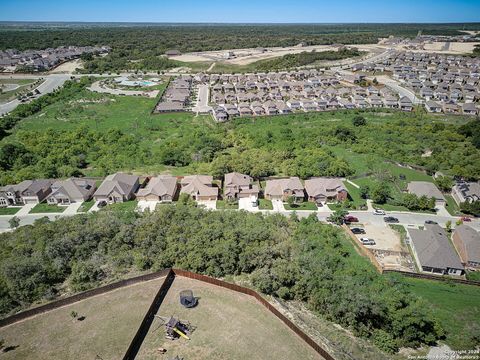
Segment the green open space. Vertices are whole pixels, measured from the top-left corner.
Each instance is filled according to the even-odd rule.
[[[312,202],[304,201],[304,202],[293,204],[284,203],[284,208],[287,210],[309,210],[314,211],[318,210],[317,206]]]
[[[0,207],[0,215],[13,215],[17,213],[21,208],[22,207]]]
[[[65,206],[51,205],[47,203],[40,203],[31,209],[29,213],[33,214],[38,213],[63,213],[66,208]]]

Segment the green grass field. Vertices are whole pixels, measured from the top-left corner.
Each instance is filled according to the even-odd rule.
[[[92,207],[95,203],[95,201],[96,200],[92,199],[91,200],[83,202],[81,206],[80,207],[77,212],[88,212]]]
[[[50,205],[46,203],[40,203],[33,207],[29,213],[31,214],[40,213],[61,213],[67,208],[63,206],[51,205]]]
[[[450,346],[456,349],[473,349],[475,340],[471,339],[476,336],[478,346],[478,336],[479,332],[478,321],[480,318],[480,287],[468,285],[455,284],[446,282],[434,281],[404,277],[400,279],[408,288],[411,292],[420,297],[429,304],[446,333],[445,342]]]
[[[306,210],[317,211],[318,209],[316,205],[314,203],[305,201],[304,202],[296,204],[290,205],[287,203],[285,203],[283,204],[285,209],[288,210]]]
[[[231,202],[223,200],[217,200],[216,205],[217,209],[227,209],[234,210],[238,209],[238,202]]]
[[[108,210],[123,211],[131,211],[135,210],[138,204],[138,200],[129,200],[131,201],[127,201],[119,203],[111,204],[106,206],[102,209]]]
[[[0,207],[0,215],[15,215],[21,208],[22,207]]]
[[[273,210],[273,205],[271,201],[266,199],[258,199],[259,204],[258,207],[261,210]]]

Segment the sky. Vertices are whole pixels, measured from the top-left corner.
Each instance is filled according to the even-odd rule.
[[[93,22],[163,22],[212,23],[353,23],[388,22],[480,22],[480,0],[242,0],[99,0],[0,0],[0,21],[70,21]]]

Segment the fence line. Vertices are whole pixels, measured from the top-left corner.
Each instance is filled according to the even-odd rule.
[[[0,320],[0,328],[31,317],[65,306],[73,304],[80,301],[94,296],[99,295],[124,287],[151,280],[168,275],[170,271],[169,268],[161,271],[138,276],[133,278],[123,280],[93,289],[58,300],[15,314]]]
[[[416,273],[390,269],[391,270],[384,270],[383,273],[398,273],[408,277],[438,281],[443,282],[452,282],[460,284],[471,285],[476,286],[480,286],[480,281],[475,281],[448,277],[441,275],[434,275],[422,273]]]
[[[286,325],[301,338],[314,350],[326,360],[334,360],[334,358],[325,350],[299,328],[291,321],[266,300],[256,292],[251,289],[234,284],[203,275],[179,269],[173,269],[174,275],[190,278],[225,288],[248,295],[253,297],[258,301],[268,310]]]
[[[131,360],[135,359],[148,332],[154,319],[155,314],[157,313],[171,286],[175,278],[175,273],[171,269],[167,269],[168,272],[165,280],[162,284],[154,299],[149,308],[142,321],[123,358],[123,360]]]

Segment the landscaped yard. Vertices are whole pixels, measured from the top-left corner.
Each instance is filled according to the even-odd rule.
[[[314,203],[305,201],[304,202],[290,205],[291,204],[285,203],[283,204],[285,209],[288,210],[311,210],[315,211],[319,209],[317,207]]]
[[[217,200],[216,204],[216,208],[219,209],[227,209],[234,210],[238,209],[238,202],[236,201],[232,202],[232,201],[221,200]]]
[[[21,208],[22,207],[0,207],[0,215],[13,215],[17,213]]]
[[[273,210],[273,205],[271,201],[266,199],[258,199],[259,205],[258,203],[258,208],[261,210]]]
[[[165,339],[163,323],[159,318],[155,319],[147,335],[138,355],[138,359],[158,359],[157,349],[161,347],[165,348],[169,357],[181,356],[185,359],[206,360],[241,360],[245,359],[258,360],[322,359],[306,343],[252,297],[200,281],[180,277],[176,277],[170,289],[157,314],[167,318],[172,316],[191,323],[196,328],[188,340],[181,338],[173,341]],[[188,288],[193,291],[194,296],[199,297],[199,303],[195,308],[187,309],[182,306],[179,301],[179,292]]]
[[[61,213],[67,208],[63,206],[51,205],[50,205],[46,203],[40,203],[31,209],[29,213],[33,214],[38,213]]]
[[[7,352],[2,352],[2,359],[42,360],[47,359],[57,360],[72,359],[121,359],[128,347],[164,278],[130,286],[84,300],[77,303],[54,310],[48,312],[0,329],[0,338],[4,340],[4,346],[16,346],[14,350]],[[72,311],[86,318],[82,321],[74,320],[71,315]]]
[[[77,212],[88,212],[92,207],[95,203],[95,201],[96,200],[92,199],[91,200],[83,202],[81,206],[80,207]]]
[[[453,216],[458,216],[462,215],[462,214],[458,206],[455,201],[451,195],[444,195],[447,202],[446,207],[447,211]]]

